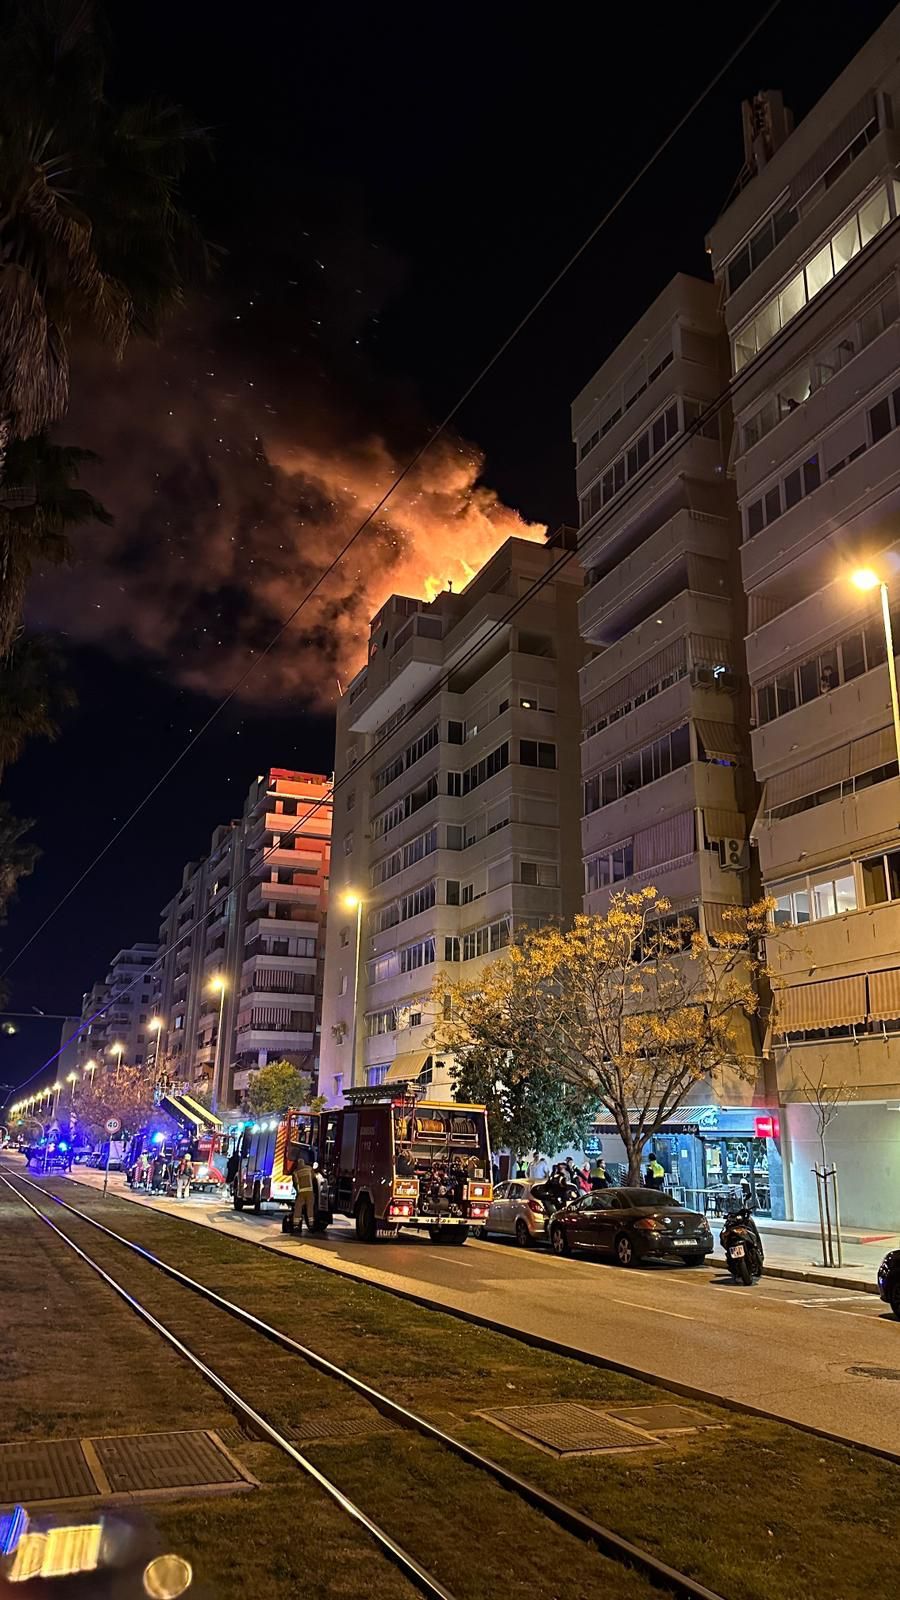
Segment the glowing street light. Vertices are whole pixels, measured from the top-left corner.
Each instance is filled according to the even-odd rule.
[[[58,1113],[59,1105],[59,1100],[62,1089],[62,1082],[59,1080],[53,1085],[52,1092],[56,1094],[56,1104],[54,1109],[56,1113]]]
[[[116,1071],[116,1079],[118,1082],[124,1051],[124,1044],[120,1041],[115,1041],[110,1047],[110,1052],[116,1055],[117,1060]]]
[[[887,584],[874,569],[868,567],[857,570],[852,576],[853,584],[863,592],[869,592],[877,587],[880,591],[881,604],[891,698],[895,743],[899,774],[900,772],[900,701],[898,701],[898,692],[888,588]]]
[[[355,1086],[358,1080],[357,1057],[359,1037],[358,1016],[359,978],[361,950],[361,936],[362,914],[364,902],[362,895],[351,888],[341,896],[343,906],[348,910],[356,910],[356,932],[353,986],[351,1046],[351,1085]]]
[[[90,1072],[91,1078],[91,1086],[93,1089],[94,1075],[96,1071],[97,1065],[96,1061],[90,1058],[84,1065],[82,1069],[83,1073]]]
[[[75,1097],[75,1089],[78,1079],[78,1075],[76,1071],[72,1071],[67,1076],[67,1081],[70,1085],[70,1099],[72,1103],[74,1103]]]

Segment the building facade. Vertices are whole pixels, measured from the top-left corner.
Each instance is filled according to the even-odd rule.
[[[614,893],[652,886],[671,904],[669,919],[692,923],[712,940],[729,925],[729,908],[748,904],[755,892],[748,838],[758,799],[750,754],[738,511],[727,472],[732,416],[726,403],[729,360],[715,285],[680,274],[671,282],[576,398],[572,411],[581,530],[579,557],[586,576],[578,623],[592,655],[581,672],[584,908],[603,915]],[[768,1096],[758,1030],[746,1025],[740,1070],[713,1087],[699,1085],[674,1125],[655,1141],[671,1178],[688,1191],[738,1184],[751,1173],[761,1206],[783,1213],[779,1151],[758,1133]],[[611,1129],[601,1137],[607,1159],[620,1159],[622,1150]]]
[[[708,246],[725,314],[731,354],[735,431],[732,457],[741,521],[741,569],[748,610],[747,659],[752,698],[752,753],[762,797],[753,831],[763,880],[784,933],[772,947],[778,985],[771,1030],[788,1178],[788,1214],[803,1220],[818,1216],[812,1167],[819,1154],[816,1102],[820,1089],[841,1106],[828,1132],[828,1152],[840,1169],[842,1213],[848,1224],[897,1226],[900,1219],[900,789],[879,588],[860,591],[852,576],[862,566],[886,583],[897,626],[900,596],[900,12],[893,13],[794,132],[778,98],[763,96],[745,111],[747,165],[741,190],[709,233]]]
[[[114,1070],[118,1064],[131,1067],[143,1064],[151,1032],[150,1023],[153,1013],[153,977],[150,970],[156,958],[156,946],[149,943],[139,943],[118,951],[104,979],[95,983],[84,995],[81,1021],[82,1027],[77,1046],[77,1064],[82,1070],[92,1061],[96,1070]],[[102,1015],[90,1020],[103,1008]]]
[[[580,573],[571,559],[550,577],[572,540],[565,530],[547,545],[516,539],[508,540],[460,594],[445,592],[429,603],[394,595],[372,622],[367,663],[341,700],[337,712],[335,830],[323,1013],[321,1090],[336,1102],[350,1086],[378,1083],[388,1077],[418,1078],[435,1095],[449,1091],[451,1063],[436,1054],[429,1040],[436,1020],[430,994],[440,974],[472,978],[523,930],[551,919],[568,919],[580,908],[581,864],[578,846],[578,746],[577,673],[584,654],[576,626]]]
[[[253,782],[240,819],[215,829],[207,857],[185,866],[180,890],[162,910],[155,1003],[161,1025],[149,1046],[148,1057],[173,1084],[211,1092],[219,1109],[239,1103],[254,1070],[275,1059],[287,1059],[317,1076],[330,855],[331,785],[327,776],[274,768]]]

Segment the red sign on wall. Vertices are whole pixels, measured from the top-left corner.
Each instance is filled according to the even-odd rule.
[[[778,1139],[780,1135],[779,1117],[771,1115],[757,1116],[755,1120],[755,1129],[756,1137],[763,1139]]]

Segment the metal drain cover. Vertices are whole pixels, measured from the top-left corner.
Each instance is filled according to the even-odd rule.
[[[32,1503],[40,1501],[77,1499],[98,1494],[97,1486],[78,1439],[25,1442],[0,1445],[0,1503]]]
[[[509,1407],[477,1413],[495,1425],[522,1437],[530,1443],[559,1455],[655,1448],[659,1448],[659,1440],[580,1404],[566,1402],[560,1403]]]
[[[846,1368],[848,1375],[861,1376],[891,1381],[900,1381],[900,1369],[871,1365],[857,1365]]]
[[[243,1481],[233,1462],[204,1432],[176,1432],[134,1436],[101,1438],[92,1441],[101,1467],[114,1493],[220,1485]]]
[[[651,1434],[662,1434],[678,1432],[694,1432],[706,1429],[727,1426],[711,1417],[687,1407],[672,1403],[662,1403],[642,1406],[631,1406],[610,1411],[608,1415],[613,1418],[640,1428]]]

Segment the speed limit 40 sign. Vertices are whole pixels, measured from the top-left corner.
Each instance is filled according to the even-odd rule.
[[[105,1122],[105,1129],[108,1134],[113,1135],[119,1132],[121,1128],[121,1123],[118,1118],[112,1117]]]

